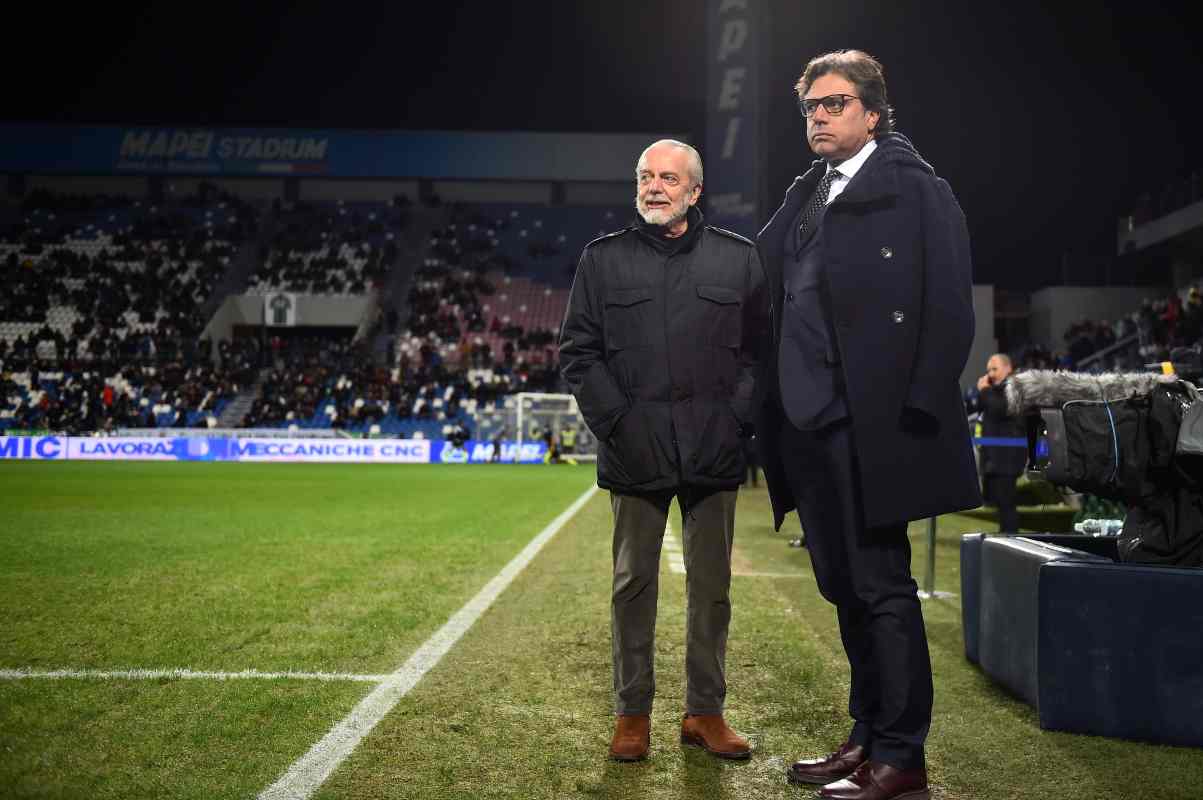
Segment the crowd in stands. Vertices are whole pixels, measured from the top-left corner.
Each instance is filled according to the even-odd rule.
[[[28,351],[12,350],[0,353],[0,429],[47,430],[71,434],[115,431],[124,428],[185,427],[215,427],[223,407],[241,390],[238,373],[223,369],[202,358],[190,361],[178,357],[134,360],[84,359],[73,357],[56,360],[39,359]]]
[[[256,398],[243,424],[247,427],[274,427],[295,424],[301,428],[324,427],[342,427],[348,420],[350,410],[346,401],[348,388],[352,391],[356,380],[363,380],[365,387],[373,378],[370,361],[348,341],[321,337],[299,337],[286,341],[274,336],[270,343],[270,365]],[[331,413],[326,412],[327,399],[332,406]]]
[[[1063,334],[1063,348],[1053,351],[1043,345],[1029,345],[1017,348],[1009,354],[1017,371],[1038,369],[1098,372],[1125,371],[1146,371],[1150,365],[1179,358],[1174,353],[1182,348],[1203,347],[1203,289],[1195,285],[1159,298],[1145,298],[1138,308],[1115,320],[1081,319],[1069,326]],[[977,392],[971,388],[966,394],[967,406],[975,407]]]
[[[236,245],[254,236],[258,225],[258,213],[249,203],[202,182],[195,193],[157,202],[120,195],[70,195],[38,189],[27,193],[21,204],[21,218],[0,228],[0,241],[21,244],[25,254],[39,255],[46,246],[88,241],[101,236],[119,248],[127,243],[153,240],[176,241],[189,249],[211,240],[222,240]]]
[[[479,207],[457,206],[450,209],[448,224],[432,233],[429,253],[408,296],[410,315],[400,336],[398,359],[404,373],[414,365],[433,366],[457,377],[459,391],[480,407],[494,407],[499,398],[518,392],[555,392],[560,389],[555,343],[558,324],[567,300],[567,288],[555,288],[566,268],[570,272],[584,241],[567,242],[567,235],[550,229],[539,216],[524,220],[518,210],[489,215]]]
[[[208,343],[199,338],[207,321],[200,310],[243,241],[257,230],[254,210],[237,199],[203,186],[197,194],[161,205],[115,196],[79,197],[34,191],[22,203],[22,220],[5,226],[0,237],[0,349],[0,428],[49,429],[69,432],[150,426],[214,424],[222,406],[238,391],[238,380],[212,365]]]
[[[89,357],[104,358],[110,354],[122,357],[154,355],[157,351],[181,349],[194,342],[206,322],[199,312],[234,251],[226,242],[211,242],[189,250],[179,241],[156,241],[137,244],[128,241],[118,247],[100,249],[92,255],[64,246],[48,248],[36,257],[11,249],[3,259],[0,276],[7,290],[0,296],[0,320],[40,325],[39,329],[26,333],[40,341],[54,342],[57,355],[66,355],[70,340]]]
[[[417,434],[429,438],[442,437],[450,427],[473,427],[462,402],[466,396],[461,382],[444,371],[436,359],[421,355],[417,362],[399,367],[380,366],[372,361],[365,342],[353,342],[348,338],[300,336],[287,339],[273,338],[270,345],[271,367],[242,426],[250,428],[286,427],[300,429],[330,428],[356,434],[371,433],[409,436]]]
[[[0,229],[0,275],[7,289],[0,297],[0,429],[52,430],[70,433],[144,427],[214,427],[227,404],[241,392],[255,392],[242,427],[331,428],[354,434],[489,438],[505,427],[514,393],[561,391],[555,348],[556,334],[576,256],[587,239],[618,226],[597,211],[520,210],[450,205],[415,278],[403,316],[394,312],[381,319],[392,339],[386,363],[375,363],[367,345],[345,337],[306,335],[271,338],[264,353],[253,337],[212,343],[200,336],[207,322],[200,310],[258,224],[252,209],[233,198],[212,193],[158,205],[123,197],[73,197],[31,192],[19,221]],[[361,293],[382,280],[398,257],[398,238],[408,223],[408,204],[401,197],[390,204],[296,205],[278,209],[278,227],[251,283],[253,290]]]
[[[258,268],[248,279],[248,290],[258,293],[281,291],[316,294],[362,294],[381,283],[397,259],[398,251],[397,238],[408,226],[408,201],[399,196],[389,203],[356,203],[314,204],[300,202],[277,206],[278,228],[268,249],[260,255]]]
[[[1070,326],[1064,333],[1065,350],[1053,363],[1057,368],[1076,369],[1085,362],[1095,371],[1140,370],[1147,364],[1167,360],[1174,349],[1194,346],[1203,342],[1203,295],[1197,285],[1161,298],[1145,298],[1139,308],[1113,321],[1083,319]],[[1125,342],[1132,342],[1130,347],[1117,347],[1105,358],[1091,358]]]
[[[387,370],[373,365],[364,346],[326,339],[294,339],[273,348],[274,366],[244,424],[248,427],[338,428],[349,432],[438,437],[452,434],[490,436],[506,424],[505,409],[517,392],[557,392],[561,387],[555,348],[556,332],[567,298],[567,289],[579,250],[599,232],[597,225],[614,227],[614,212],[446,205],[446,222],[431,233],[425,258],[408,293],[405,319],[395,313],[382,316],[385,333],[392,336]],[[296,241],[278,240],[274,252],[298,253],[323,247],[331,238],[348,237],[340,245],[363,246],[366,234],[389,235],[389,223],[348,205],[334,218],[330,208],[317,209],[325,218],[285,232]],[[406,220],[402,212],[396,219],[398,233]]]

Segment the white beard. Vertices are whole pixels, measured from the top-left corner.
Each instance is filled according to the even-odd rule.
[[[668,227],[686,218],[689,206],[683,197],[680,202],[661,209],[647,209],[637,195],[636,200],[636,208],[639,215],[647,224]]]

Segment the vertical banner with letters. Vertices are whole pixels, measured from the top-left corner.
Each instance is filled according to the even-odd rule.
[[[707,221],[753,239],[763,221],[759,215],[761,177],[758,88],[760,51],[764,45],[760,35],[762,0],[707,0],[707,96],[705,148],[703,152]]]

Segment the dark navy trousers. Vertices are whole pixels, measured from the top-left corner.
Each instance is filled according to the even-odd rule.
[[[817,430],[799,430],[785,419],[779,436],[787,482],[795,501],[821,595],[836,606],[841,636],[851,669],[849,712],[855,722],[849,740],[866,748],[870,759],[904,769],[924,767],[924,743],[930,726],[933,695],[931,667],[921,606],[910,570],[911,551],[905,522],[867,530],[864,525],[850,419],[845,419]]]

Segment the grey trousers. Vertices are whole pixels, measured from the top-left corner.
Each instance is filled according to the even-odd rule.
[[[721,714],[726,694],[725,667],[726,644],[731,611],[729,592],[731,572],[730,566],[737,492],[685,487],[681,489],[649,494],[611,494],[614,521],[611,619],[615,713],[627,715],[650,714],[655,691],[654,670],[654,643],[661,547],[671,502],[676,497],[681,510],[681,525],[687,588],[686,711],[691,714]]]

